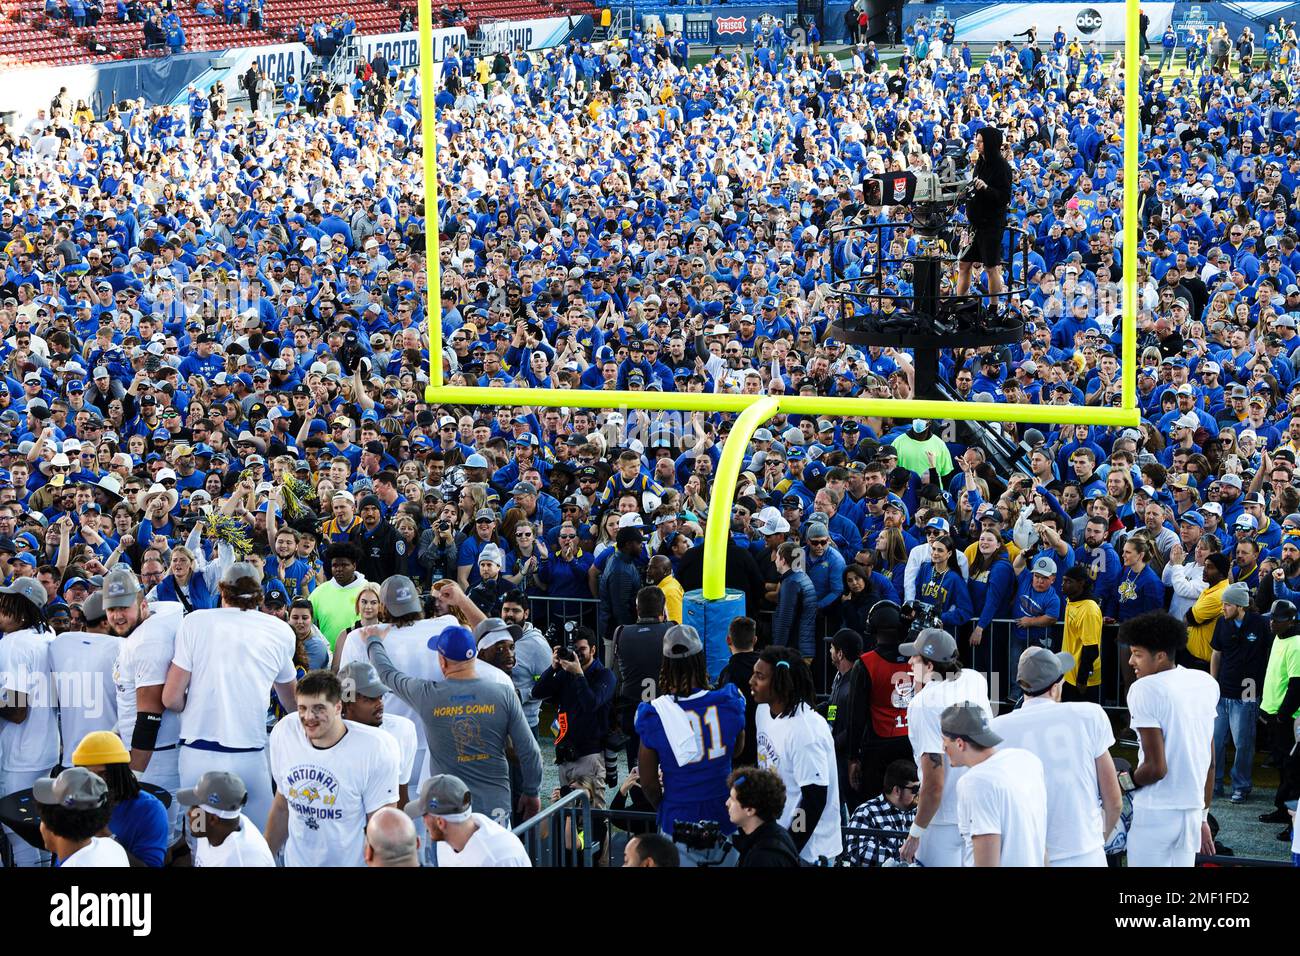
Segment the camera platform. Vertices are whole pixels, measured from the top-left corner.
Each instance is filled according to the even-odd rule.
[[[831,287],[840,301],[840,311],[831,321],[830,335],[852,344],[913,350],[914,396],[925,399],[943,399],[938,383],[939,351],[947,349],[979,349],[1022,341],[1026,325],[1010,301],[1028,294],[1027,282],[1009,283],[1001,294],[946,294],[941,291],[944,272],[957,270],[958,257],[947,252],[946,235],[918,233],[920,240],[918,253],[901,258],[878,255],[857,276],[844,276],[853,248],[863,249],[873,241],[881,251],[892,231],[917,227],[913,222],[846,225],[832,231],[832,247],[851,252],[834,256]],[[1020,277],[1028,276],[1028,233],[1018,226],[1007,226],[1013,252],[1021,253]]]

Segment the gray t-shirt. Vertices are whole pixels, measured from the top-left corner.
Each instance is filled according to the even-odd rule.
[[[404,674],[395,668],[380,638],[369,640],[365,649],[382,682],[417,712],[426,730],[431,774],[450,773],[461,779],[471,791],[472,808],[508,826],[511,808],[510,775],[506,756],[507,740],[512,743],[522,770],[522,795],[538,796],[541,784],[542,764],[540,749],[528,726],[520,700],[512,686],[490,678],[452,679],[436,682]]]

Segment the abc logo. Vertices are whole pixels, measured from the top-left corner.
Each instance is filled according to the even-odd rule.
[[[1096,10],[1092,8],[1085,8],[1077,14],[1075,22],[1076,27],[1084,34],[1090,34],[1101,28],[1103,21],[1100,13]]]

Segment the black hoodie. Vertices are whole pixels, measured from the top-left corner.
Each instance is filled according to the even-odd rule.
[[[969,222],[976,227],[1000,227],[1005,224],[1012,191],[1012,174],[1010,166],[1001,154],[1003,139],[1002,130],[992,126],[985,126],[976,133],[984,139],[984,153],[975,166],[974,177],[983,180],[988,187],[974,192],[968,202],[966,210]]]

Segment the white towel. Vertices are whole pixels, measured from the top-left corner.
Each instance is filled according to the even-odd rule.
[[[653,700],[652,705],[658,714],[678,765],[683,766],[702,757],[702,742],[684,711],[670,695],[663,695]]]

